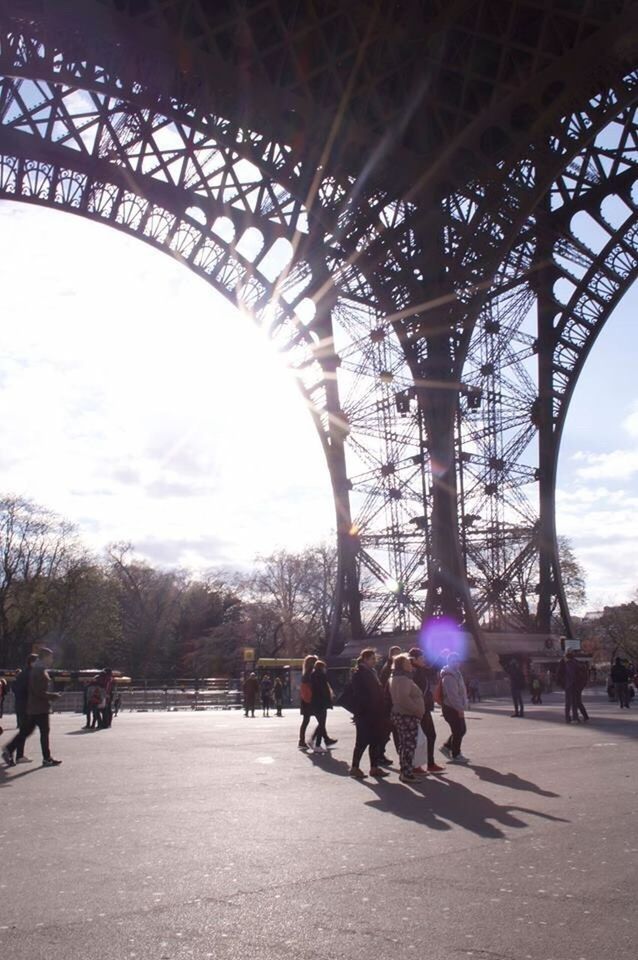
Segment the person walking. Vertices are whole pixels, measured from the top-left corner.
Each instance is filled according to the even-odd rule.
[[[510,716],[514,717],[524,717],[524,712],[523,691],[525,687],[525,677],[521,665],[517,659],[511,659],[506,668],[510,681],[511,695],[515,712]]]
[[[629,688],[630,672],[624,664],[620,657],[616,657],[614,664],[611,670],[611,680],[614,685],[615,692],[621,709],[630,707],[629,698]]]
[[[314,666],[318,658],[314,655],[307,655],[304,659],[302,666],[302,672],[300,684],[300,712],[302,716],[302,720],[299,732],[298,745],[299,749],[306,750],[309,748],[305,738],[308,725],[313,714],[312,705],[312,688],[311,677]]]
[[[333,693],[327,678],[325,661],[318,659],[314,665],[310,679],[312,695],[311,700],[311,710],[317,721],[317,726],[311,738],[311,742],[314,746],[316,752],[323,752],[322,739],[327,747],[336,744],[337,740],[329,737],[326,730],[327,711],[333,707]]]
[[[376,651],[371,648],[365,648],[361,652],[351,679],[356,737],[350,771],[350,775],[357,779],[362,779],[366,776],[359,766],[366,748],[369,752],[370,764],[370,776],[382,778],[389,775],[380,765],[387,734],[387,716],[385,706],[383,688],[375,669],[377,657]]]
[[[27,658],[25,668],[20,671],[14,679],[12,687],[16,716],[16,726],[19,731],[26,725],[30,675],[32,666],[38,659],[37,654],[32,653]],[[15,763],[24,763],[31,762],[30,759],[24,756],[24,741],[22,740],[16,746]]]
[[[257,698],[259,691],[259,683],[255,673],[251,672],[244,682],[243,687],[244,709],[246,718],[250,716],[254,719]]]
[[[59,698],[59,693],[48,691],[51,679],[48,670],[53,660],[53,653],[48,647],[40,647],[37,659],[33,664],[30,671],[26,722],[19,732],[3,749],[2,756],[8,766],[15,766],[14,753],[22,756],[25,740],[39,727],[43,767],[59,766],[63,761],[52,758],[49,745],[50,727],[50,712],[51,702]]]
[[[565,711],[565,723],[575,722],[580,723],[577,707],[576,692],[576,685],[578,669],[573,650],[568,650],[557,666],[556,681],[558,685],[563,687],[565,695],[564,707]]]
[[[414,647],[408,652],[413,666],[412,679],[420,689],[424,700],[424,712],[421,719],[421,726],[427,742],[427,772],[439,773],[446,769],[436,763],[434,757],[434,750],[436,739],[436,732],[433,720],[434,700],[430,680],[431,671],[426,664],[423,653],[420,648]],[[426,771],[421,768],[417,768],[418,774]]]
[[[278,675],[273,682],[273,697],[276,710],[276,717],[282,717],[283,697],[283,684],[281,679]]]
[[[558,685],[563,687],[565,696],[564,708],[565,710],[565,721],[568,723],[575,722],[580,723],[580,718],[578,714],[576,690],[578,667],[573,650],[568,650],[557,666],[556,680]]]
[[[272,681],[269,674],[265,674],[262,679],[260,688],[261,692],[262,710],[262,716],[266,717],[270,716],[269,712],[271,704],[272,686]]]
[[[588,680],[589,670],[587,664],[579,661],[575,659],[576,669],[574,687],[574,697],[577,714],[577,716],[579,712],[582,718],[586,723],[589,719],[589,715],[584,705],[582,696]]]
[[[394,659],[393,670],[389,680],[389,689],[392,702],[392,722],[397,734],[400,766],[400,781],[406,783],[417,782],[423,778],[415,772],[413,760],[417,742],[419,726],[425,713],[425,703],[422,691],[413,679],[414,669],[413,660],[409,654],[399,654]]]
[[[468,707],[468,702],[465,684],[459,665],[460,659],[458,653],[452,652],[448,656],[446,665],[441,669],[441,703],[443,716],[450,727],[451,735],[440,750],[452,763],[466,764],[470,761],[461,752],[462,741],[466,733],[465,712]]]

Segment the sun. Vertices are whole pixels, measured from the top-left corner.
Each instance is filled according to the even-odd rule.
[[[0,207],[5,226],[0,235],[0,267],[5,321],[1,329],[0,388],[4,409],[12,412],[1,423],[4,487],[31,497],[78,523],[82,535],[96,548],[115,540],[130,540],[152,561],[200,566],[248,563],[254,556],[283,546],[293,549],[330,537],[334,521],[329,479],[321,445],[293,376],[263,330],[180,263],[132,238],[64,213],[4,202]]]

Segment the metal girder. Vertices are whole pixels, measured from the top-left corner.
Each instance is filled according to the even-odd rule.
[[[471,631],[481,657],[485,629],[547,629],[557,601],[567,629],[569,615],[561,585],[554,525],[554,484],[560,432],[574,384],[602,323],[635,275],[636,210],[631,192],[636,150],[634,115],[637,89],[638,5],[634,0],[431,0],[392,5],[364,0],[214,0],[0,0],[0,194],[68,210],[128,231],[181,259],[264,325],[296,371],[325,450],[335,501],[340,564],[331,647],[347,635],[419,626],[425,617],[447,614]],[[595,251],[573,223],[583,213],[606,230],[602,208],[615,191],[629,212]]]

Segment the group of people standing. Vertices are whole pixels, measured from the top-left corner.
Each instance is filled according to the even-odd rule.
[[[466,685],[460,669],[458,654],[450,653],[441,672],[427,665],[422,650],[416,647],[405,653],[398,647],[393,647],[381,669],[377,671],[377,653],[372,647],[362,650],[350,680],[337,702],[352,713],[356,732],[350,775],[358,780],[367,777],[360,765],[367,749],[369,757],[369,775],[378,778],[387,777],[392,762],[386,755],[387,744],[393,739],[399,756],[400,780],[407,783],[418,782],[426,773],[441,773],[445,768],[436,763],[434,755],[436,732],[433,717],[435,701],[440,703],[443,715],[450,728],[450,735],[441,750],[451,763],[468,763],[460,749],[466,732],[465,715],[468,705]],[[338,741],[328,737],[325,718],[335,699],[327,679],[325,662],[310,655],[304,659],[300,695],[302,721],[299,733],[299,748],[320,751]],[[415,754],[419,739],[424,741],[424,763],[415,765]],[[306,731],[313,715],[318,721],[310,739],[306,744]]]
[[[271,708],[274,702],[277,717],[282,717],[283,699],[284,688],[281,678],[277,676],[274,680],[266,673],[260,681],[255,673],[251,672],[243,683],[244,716],[254,718],[258,700],[261,700],[263,717],[269,717]]]
[[[106,729],[111,727],[112,718],[117,715],[119,704],[118,699],[114,697],[115,692],[114,681],[111,668],[105,668],[98,673],[84,689],[84,713],[86,718],[85,729]]]

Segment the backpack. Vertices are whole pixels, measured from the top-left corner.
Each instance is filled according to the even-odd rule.
[[[300,699],[302,703],[310,704],[312,699],[312,687],[310,681],[302,681],[300,685]]]

